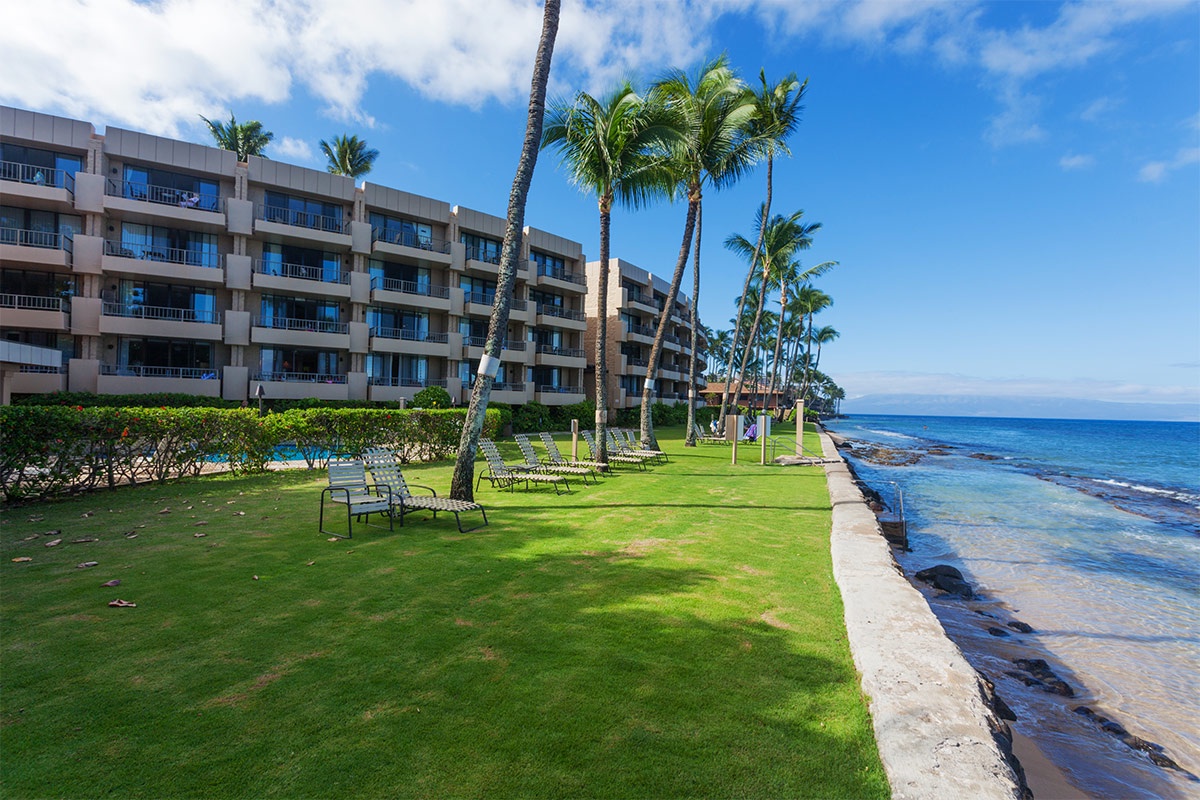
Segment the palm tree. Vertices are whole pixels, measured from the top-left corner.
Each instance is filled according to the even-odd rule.
[[[702,66],[693,79],[681,71],[673,71],[653,86],[652,95],[661,98],[664,105],[677,114],[681,134],[671,154],[678,176],[680,190],[686,191],[688,206],[681,247],[651,350],[642,393],[641,422],[641,440],[646,447],[658,447],[653,431],[651,401],[663,344],[701,210],[703,188],[707,184],[719,189],[734,182],[755,163],[758,153],[754,140],[744,135],[754,112],[743,83],[729,66],[727,56],[723,55]],[[689,371],[689,387],[694,387],[696,380],[696,323],[699,319],[694,316],[690,344],[692,355]],[[694,388],[689,388],[687,442],[694,446]],[[693,313],[699,307],[699,241],[697,236],[697,252],[694,264]]]
[[[804,285],[797,293],[797,303],[807,322],[805,336],[805,369],[799,396],[804,399],[807,395],[815,365],[812,358],[813,318],[815,314],[832,305],[833,301],[829,295],[808,285]]]
[[[370,172],[379,153],[377,149],[368,148],[366,140],[361,140],[356,136],[343,135],[332,138],[332,143],[321,140],[319,144],[328,161],[327,169],[329,173],[355,178]]]
[[[757,308],[743,347],[742,362],[733,394],[735,398],[739,396],[745,373],[745,363],[749,358],[759,331],[767,292],[775,272],[789,264],[798,252],[811,246],[813,234],[821,228],[821,223],[802,223],[803,210],[797,211],[787,217],[777,215],[768,221],[760,209],[759,219],[766,222],[759,234],[760,247],[752,249],[748,239],[735,233],[726,239],[726,247],[752,261],[756,254],[761,263],[761,287],[757,297]],[[827,262],[797,274],[796,281],[806,281],[823,273],[833,266],[833,262]]]
[[[502,244],[496,293],[478,376],[473,387],[461,437],[449,495],[456,499],[473,500],[474,464],[491,390],[498,368],[502,345],[507,327],[524,224],[525,205],[539,150],[544,118],[546,90],[559,21],[560,0],[545,0],[542,30],[535,59],[524,140],[509,200],[506,229]]]
[[[236,152],[238,162],[246,162],[251,155],[266,158],[263,151],[273,138],[275,134],[264,130],[261,122],[254,120],[238,124],[232,112],[228,123],[214,122],[201,115],[201,119],[206,123],[215,142],[219,148]]]
[[[553,101],[548,111],[541,146],[557,149],[573,183],[598,197],[600,242],[597,305],[598,326],[596,344],[596,440],[599,444],[598,461],[607,460],[606,428],[608,403],[607,331],[608,315],[607,305],[610,270],[611,211],[615,199],[627,207],[637,208],[662,193],[666,182],[664,153],[678,133],[662,106],[640,98],[630,82],[626,81],[600,101],[585,92],[579,92],[572,103]]]
[[[822,347],[823,344],[832,342],[839,338],[840,334],[836,329],[831,326],[824,326],[813,332],[813,340],[817,346],[817,352],[813,362],[813,368],[815,372],[819,366]]]
[[[764,70],[760,70],[760,89],[754,94],[755,114],[751,126],[751,134],[762,149],[767,159],[766,182],[766,196],[760,213],[759,238],[749,265],[742,295],[743,303],[756,271],[758,258],[762,245],[763,222],[770,217],[773,193],[773,164],[776,153],[790,155],[786,141],[798,126],[803,108],[800,104],[809,79],[799,82],[794,72],[774,85],[768,84]],[[723,432],[729,396],[729,383],[727,379],[719,416],[719,423]],[[737,331],[731,344],[726,372],[732,376],[738,344]],[[743,314],[743,306],[739,304],[738,318]]]

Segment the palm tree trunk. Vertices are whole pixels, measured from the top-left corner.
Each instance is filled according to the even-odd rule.
[[[733,396],[735,400],[740,396],[745,376],[746,366],[750,359],[752,351],[755,346],[763,313],[767,288],[767,272],[765,267],[762,274],[762,283],[760,287],[756,312],[750,328],[748,332]]]
[[[811,382],[812,368],[813,370],[811,337],[814,313],[807,313],[807,324],[805,336],[805,344],[804,375],[800,395],[801,399],[806,399]]]
[[[690,336],[691,357],[690,355],[685,447],[697,447],[694,425],[695,425],[696,397],[698,326],[698,304],[700,289],[700,254],[702,227],[702,208],[698,206],[696,217],[693,268],[693,289],[692,322]]]
[[[545,96],[559,21],[560,0],[545,0],[542,31],[535,60],[524,140],[509,200],[506,231],[503,239],[496,293],[480,372],[472,391],[466,419],[463,428],[449,495],[454,499],[473,500],[474,463],[492,386],[496,375],[494,365],[498,365],[507,327],[522,239],[526,201],[538,155],[545,113]]]
[[[719,418],[720,431],[724,434],[725,418],[728,408],[730,378],[732,374],[737,347],[741,316],[744,312],[745,300],[755,272],[760,254],[767,221],[770,217],[773,189],[773,153],[768,150],[767,163],[767,176],[766,197],[760,222],[760,230],[755,249],[743,288],[736,318],[738,322],[734,327],[727,366]],[[740,372],[744,373],[745,366],[744,360]],[[738,395],[734,394],[735,404]],[[741,382],[739,377],[739,387]]]
[[[674,304],[690,252],[697,214],[701,199],[699,187],[689,190],[688,206],[682,243],[663,311],[660,318],[650,355],[643,387],[640,423],[640,436],[643,447],[653,448],[657,449],[657,441],[654,435],[651,404],[655,380],[667,327],[669,323],[669,310]]]
[[[598,448],[595,458],[601,462],[607,462],[607,418],[608,400],[607,381],[608,377],[607,358],[608,317],[607,298],[610,270],[609,259],[612,194],[609,192],[600,198],[600,269],[598,279],[597,313],[598,317],[596,351],[596,388],[595,435]]]
[[[783,337],[784,321],[786,313],[787,295],[787,281],[781,281],[781,307],[777,329],[772,368],[767,397],[772,399],[778,373]],[[776,413],[778,413],[780,404],[776,403]]]

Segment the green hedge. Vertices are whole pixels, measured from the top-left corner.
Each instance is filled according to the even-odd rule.
[[[358,456],[369,446],[385,446],[398,452],[404,461],[445,459],[456,451],[466,410],[339,409],[335,408],[296,409],[260,417],[256,409],[110,407],[34,405],[0,407],[0,485],[6,503],[134,483],[200,474],[206,466],[222,464],[234,471],[263,471],[281,445],[291,445],[310,468],[324,466],[331,456]],[[500,430],[501,413],[489,409],[485,417],[484,435],[495,437]]]

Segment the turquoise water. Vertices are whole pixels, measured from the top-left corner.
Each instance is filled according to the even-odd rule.
[[[975,666],[988,675],[1019,718],[1014,727],[1033,738],[1082,790],[1103,797],[1200,797],[1200,783],[1155,764],[1073,710],[1082,704],[1121,724],[1133,734],[1159,744],[1184,769],[1200,775],[1200,477],[1200,424],[1190,423],[1116,422],[884,416],[859,416],[830,422],[828,427],[856,446],[849,454],[859,476],[895,505],[895,485],[902,490],[911,551],[897,556],[909,573],[939,562],[957,565],[982,596],[970,604],[927,594],[936,613]],[[1047,694],[1010,676],[1015,658],[1047,659],[1077,693],[1073,699]],[[1035,634],[995,637],[987,631],[1015,618],[1034,626]]]

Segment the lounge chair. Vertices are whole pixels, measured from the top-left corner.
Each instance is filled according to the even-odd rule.
[[[638,457],[657,463],[666,458],[664,451],[640,448],[637,442],[626,436],[626,432],[622,430],[609,428],[608,432],[610,448],[615,448],[615,451],[623,455]]]
[[[636,465],[639,469],[646,470],[645,463],[647,459],[640,457],[623,454],[615,450],[610,449],[607,453],[607,463],[612,464],[617,464]],[[593,433],[589,430],[581,430],[580,433],[583,437],[593,459],[598,459],[600,451]]]
[[[430,487],[406,482],[394,452],[381,448],[372,448],[364,452],[367,467],[375,481],[390,488],[390,503],[393,516],[398,512],[400,523],[403,528],[405,514],[420,510],[432,510],[435,521],[438,511],[454,514],[459,531],[465,533],[489,525],[485,509],[479,503],[437,496],[436,491]],[[479,511],[483,517],[483,524],[466,530],[462,526],[460,513]],[[411,492],[411,488],[426,489],[431,495],[416,495]]]
[[[605,473],[610,472],[609,465],[598,461],[573,460],[564,458],[552,436],[547,432],[541,432],[539,435],[547,452],[547,459],[550,463],[570,466],[585,467],[592,470]]]
[[[569,483],[565,476],[531,471],[517,467],[511,467],[505,464],[503,458],[491,440],[481,439],[479,445],[484,454],[488,467],[478,476],[476,489],[484,477],[488,478],[492,486],[514,490],[515,484],[524,482],[527,491],[531,483],[543,483],[553,485],[556,494],[560,493],[559,486],[564,486],[570,492]]]
[[[588,475],[592,475],[595,482],[595,474],[593,470],[587,467],[573,466],[539,459],[529,439],[527,434],[517,434],[514,438],[518,445],[525,460],[524,466],[530,467],[534,471],[565,475],[572,475],[581,477],[586,485]]]
[[[330,461],[328,469],[328,486],[322,490],[319,523],[319,531],[323,534],[352,539],[352,518],[369,521],[370,513],[380,513],[388,517],[390,531],[395,529],[391,512],[391,490],[387,485],[368,483],[363,461]],[[345,535],[324,529],[324,508],[327,497],[331,502],[345,504],[347,511],[347,530]]]
[[[699,424],[693,422],[693,429],[695,436],[697,442],[711,444],[726,444],[727,440],[722,436],[712,433],[705,433]]]

